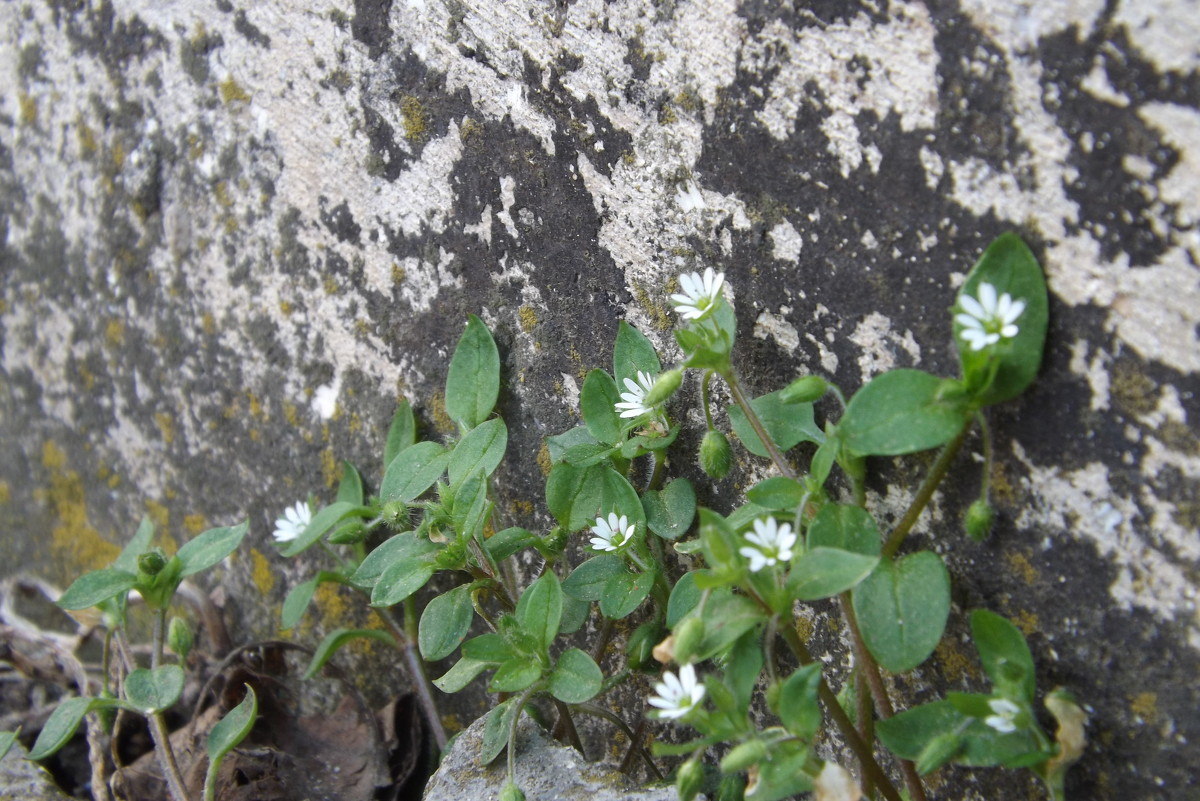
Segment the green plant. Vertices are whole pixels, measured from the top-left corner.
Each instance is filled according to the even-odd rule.
[[[675,335],[683,356],[680,367],[665,371],[650,340],[623,321],[618,328],[611,371],[589,371],[579,394],[582,425],[546,440],[552,463],[544,500],[557,525],[544,534],[500,525],[489,482],[507,447],[507,429],[494,409],[500,386],[500,354],[483,322],[472,316],[450,362],[444,399],[460,435],[449,443],[419,440],[411,406],[402,401],[387,436],[379,493],[368,500],[358,470],[347,464],[335,502],[313,512],[302,502],[279,522],[276,534],[287,557],[317,544],[333,552],[338,564],[293,589],[284,604],[284,627],[295,625],[320,582],[338,582],[359,591],[390,625],[391,634],[372,629],[331,632],[316,653],[310,673],[353,636],[382,638],[404,652],[440,745],[445,742],[423,664],[459,652],[459,660],[432,685],[453,694],[487,673],[487,689],[505,698],[487,714],[482,760],[489,763],[508,747],[510,795],[520,792],[512,782],[513,737],[521,710],[537,696],[552,702],[569,737],[577,714],[599,715],[634,737],[633,726],[594,701],[660,661],[679,664],[656,684],[652,715],[692,726],[700,736],[684,745],[655,745],[655,754],[687,757],[676,773],[681,798],[692,798],[705,783],[700,761],[708,748],[723,747],[721,792],[766,801],[816,789],[820,798],[853,797],[848,771],[817,756],[812,745],[824,725],[832,722],[857,758],[863,792],[896,801],[902,796],[873,756],[875,738],[896,757],[911,800],[926,797],[921,777],[949,762],[1031,769],[1043,778],[1052,798],[1063,798],[1062,775],[1082,750],[1084,714],[1062,690],[1047,695],[1046,706],[1060,724],[1056,741],[1045,735],[1034,714],[1034,666],[1024,638],[1012,623],[983,609],[972,613],[971,630],[992,691],[958,694],[896,714],[879,668],[901,674],[925,662],[943,635],[950,610],[950,577],[942,558],[930,549],[900,555],[908,534],[976,424],[983,438],[985,480],[964,524],[972,539],[985,538],[992,522],[988,483],[993,449],[984,409],[1023,393],[1039,371],[1049,308],[1041,267],[1018,236],[1005,233],[988,248],[959,290],[952,323],[962,371],[954,379],[902,368],[878,375],[849,398],[825,378],[804,375],[780,391],[748,398],[733,366],[736,314],[724,298],[720,273],[686,274],[672,300],[684,323]],[[777,474],[747,489],[745,502],[726,516],[700,508],[687,478],[666,476],[666,456],[681,430],[668,407],[687,370],[699,371],[705,426],[699,464],[712,478],[724,477],[733,459],[729,438],[713,423],[711,383],[720,378],[735,402],[728,410],[732,432],[751,454],[770,460]],[[868,457],[904,455],[935,448],[942,449],[902,520],[885,535],[867,508],[864,481]],[[839,697],[793,626],[794,605],[835,597],[854,645],[856,666]],[[618,621],[636,614],[643,621],[628,638],[625,667],[605,675],[598,662]],[[438,573],[458,578],[419,613],[413,595]],[[537,576],[521,587],[513,557],[531,547],[542,558]],[[595,613],[600,639],[586,652],[565,642]],[[578,532],[590,532],[583,562],[571,564]],[[806,445],[808,471],[798,471],[786,454]],[[818,425],[814,405],[832,397],[834,410]],[[764,710],[776,722],[762,729],[750,713]],[[668,548],[703,565],[684,570]],[[377,531],[386,538],[368,553],[363,542]],[[402,604],[403,626],[383,611]],[[468,639],[477,616],[489,630]],[[780,643],[799,667],[788,670]],[[839,470],[845,498],[832,486]],[[858,697],[848,710],[839,699]]]

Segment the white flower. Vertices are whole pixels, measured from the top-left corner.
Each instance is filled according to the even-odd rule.
[[[312,518],[310,507],[306,502],[301,501],[286,509],[284,515],[276,519],[276,527],[273,533],[273,537],[277,543],[286,543],[295,539],[304,532],[310,523]]]
[[[787,523],[780,525],[773,518],[770,517],[754,521],[754,532],[745,535],[745,539],[752,544],[739,549],[739,553],[750,560],[750,572],[757,572],[765,566],[774,565],[778,562],[788,562],[792,557],[792,547],[796,542],[797,538]]]
[[[654,385],[656,378],[643,371],[637,371],[637,382],[628,377],[623,380],[629,391],[620,393],[622,401],[615,404],[621,418],[636,418],[652,412],[654,407],[645,405],[645,397]]]
[[[687,320],[696,320],[704,318],[714,306],[719,297],[724,278],[724,273],[715,273],[710,266],[702,276],[696,272],[681,274],[679,278],[682,289],[681,293],[671,295],[671,299],[675,305],[675,310]]]
[[[996,714],[986,717],[984,723],[999,733],[1006,734],[1015,731],[1017,727],[1014,719],[1020,711],[1019,707],[1011,701],[1004,699],[989,699],[988,704],[989,708]]]
[[[682,717],[698,704],[705,694],[705,687],[697,681],[694,667],[690,664],[686,664],[680,670],[678,679],[670,670],[664,673],[662,682],[656,684],[654,689],[657,694],[649,699],[649,704],[659,709],[655,716],[661,719],[674,719]]]
[[[1009,339],[1016,336],[1019,330],[1015,322],[1022,314],[1026,306],[1025,300],[1014,300],[1007,292],[997,297],[995,286],[985,282],[978,286],[979,300],[968,295],[960,296],[960,304],[963,310],[954,319],[963,326],[960,336],[976,351],[997,343],[1002,339]]]
[[[615,512],[609,514],[607,518],[597,517],[595,525],[591,527],[592,533],[597,535],[590,540],[593,550],[610,552],[615,551],[630,541],[635,531],[635,525],[630,523],[625,515],[618,516]]]

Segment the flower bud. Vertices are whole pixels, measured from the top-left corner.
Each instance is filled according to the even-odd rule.
[[[152,577],[161,572],[166,565],[168,560],[163,552],[159,549],[154,550],[138,555],[137,564],[139,572],[148,577]]]
[[[734,773],[748,768],[752,765],[759,763],[766,757],[768,748],[765,743],[760,740],[754,739],[741,744],[732,749],[721,761],[720,766],[723,773]]]
[[[643,624],[637,628],[629,638],[626,649],[628,663],[631,668],[636,670],[645,666],[653,657],[653,649],[661,638],[663,630],[659,624],[651,622]],[[651,666],[653,670],[657,673],[657,666]]]
[[[500,794],[500,801],[525,801],[525,793],[515,784],[510,782],[505,785]]]
[[[402,528],[406,527],[409,521],[408,517],[409,511],[408,506],[401,501],[392,501],[385,504],[382,510],[381,517],[390,525],[397,528]]]
[[[682,382],[683,371],[679,369],[672,369],[660,374],[651,388],[644,398],[644,406],[656,406],[666,401],[678,390]]]
[[[692,661],[705,636],[705,627],[704,620],[700,617],[689,617],[680,624],[675,632],[674,653],[674,659],[678,664],[683,665]]]
[[[355,544],[363,541],[366,537],[368,530],[364,523],[360,520],[352,520],[343,524],[329,536],[328,541],[332,544]]]
[[[827,381],[819,376],[810,375],[796,379],[781,391],[779,396],[782,401],[789,404],[810,403],[819,399],[826,393],[828,386]]]
[[[986,539],[991,530],[994,514],[994,509],[987,500],[980,498],[970,505],[966,515],[965,527],[968,535],[976,542],[981,542]]]
[[[732,465],[733,455],[731,446],[726,436],[721,432],[714,430],[709,430],[705,435],[700,446],[699,455],[699,463],[705,473],[714,479],[720,480],[727,475]]]
[[[692,801],[700,791],[704,780],[704,770],[699,760],[691,759],[681,765],[678,770],[675,785],[680,801]]]
[[[194,643],[193,633],[186,621],[178,617],[172,617],[168,628],[167,645],[179,658],[181,662],[185,661]]]

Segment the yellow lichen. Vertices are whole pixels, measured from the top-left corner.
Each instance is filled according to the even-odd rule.
[[[118,347],[123,343],[124,335],[124,322],[118,319],[112,319],[107,323],[105,331],[105,338],[108,344],[113,347]]]
[[[58,522],[51,534],[51,552],[58,563],[60,578],[66,581],[73,580],[82,571],[102,568],[108,565],[119,555],[121,547],[103,538],[98,531],[89,524],[82,481],[77,472],[66,470],[66,453],[51,440],[43,444],[42,463],[50,472],[50,489],[37,494],[51,504]]]
[[[201,514],[191,514],[185,516],[183,521],[185,530],[193,537],[204,531],[208,528],[208,522],[205,516]]]
[[[674,324],[669,310],[664,303],[654,301],[640,284],[634,283],[632,288],[639,303],[648,313],[652,319],[652,323],[657,330],[664,331],[670,330]]]
[[[332,448],[326,448],[322,450],[320,457],[322,473],[326,487],[333,488],[340,478],[341,471],[333,452]]]
[[[223,102],[227,105],[239,102],[244,103],[248,103],[251,99],[249,94],[235,81],[232,76],[225,81],[219,84],[219,91]]]
[[[253,418],[261,420],[266,419],[264,408],[262,404],[255,394],[247,389],[246,394],[248,401],[250,414]]]
[[[126,157],[125,147],[119,142],[114,142],[110,153],[114,169],[118,172],[123,168]]]
[[[1150,723],[1154,722],[1158,715],[1157,704],[1157,693],[1147,691],[1139,693],[1130,700],[1130,709],[1132,713],[1146,723]]]
[[[451,434],[455,433],[457,428],[453,420],[449,415],[446,410],[444,393],[439,392],[433,395],[429,401],[429,411],[437,431],[442,434]]]
[[[326,294],[331,295],[336,294],[339,288],[336,279],[332,276],[327,276],[324,281],[323,287]]]
[[[1005,560],[1008,564],[1009,568],[1018,574],[1026,584],[1032,585],[1038,581],[1039,577],[1039,572],[1024,553],[1011,551],[1005,554]]]
[[[298,412],[297,407],[293,404],[285,402],[283,408],[285,419],[290,426],[297,426],[299,422],[298,419]]]
[[[951,682],[958,682],[966,676],[972,676],[977,674],[974,663],[963,648],[953,638],[945,637],[938,644],[935,650],[935,657],[944,677]]]
[[[286,300],[281,300],[279,303],[279,307],[281,312],[286,315],[290,315],[293,310],[293,304]]]
[[[18,92],[19,117],[21,124],[31,126],[36,125],[38,117],[38,107],[36,99],[22,92]]]
[[[98,148],[98,145],[95,133],[91,127],[81,120],[79,120],[77,133],[80,145],[82,155],[87,156],[94,155]]]
[[[146,513],[158,529],[163,530],[169,526],[170,518],[170,511],[165,505],[153,500],[146,500]]]
[[[401,284],[406,280],[407,274],[405,269],[398,264],[393,263],[391,267],[391,276],[394,284]]]
[[[11,491],[9,485],[6,481],[0,480],[0,504],[7,504],[11,499]]]
[[[405,138],[410,142],[419,142],[428,137],[428,116],[424,106],[418,98],[411,96],[404,96],[400,102],[402,120],[405,130]]]
[[[266,597],[271,593],[275,585],[275,574],[267,557],[258,548],[251,548],[250,552],[252,561],[251,574],[252,581],[261,596]]]
[[[234,201],[229,192],[229,188],[227,182],[223,181],[218,181],[213,188],[214,195],[219,205],[224,208],[232,206]]]
[[[155,414],[155,422],[159,429],[164,442],[168,445],[173,444],[175,435],[174,421],[168,412],[160,412]]]
[[[201,320],[203,333],[210,336],[216,333],[216,325],[214,315],[210,312],[205,312],[202,316]]]
[[[518,499],[511,502],[510,507],[514,513],[526,515],[531,515],[534,511],[534,505],[531,501],[524,499]]]
[[[1023,610],[1012,616],[1012,621],[1023,634],[1027,637],[1031,635],[1039,629],[1039,619],[1038,615],[1027,610]]]
[[[549,449],[547,444],[543,442],[537,454],[537,465],[545,477],[550,474],[553,464]]]
[[[522,330],[526,333],[531,333],[538,323],[538,317],[536,312],[530,305],[522,305],[518,311],[519,324]]]

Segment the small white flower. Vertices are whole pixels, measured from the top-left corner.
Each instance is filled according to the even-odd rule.
[[[705,271],[703,276],[696,272],[681,274],[679,278],[682,292],[670,296],[676,310],[685,320],[698,320],[703,318],[715,307],[724,279],[724,273],[715,273],[710,266]]]
[[[275,523],[276,527],[273,533],[274,540],[280,544],[290,542],[303,533],[310,523],[312,518],[310,507],[306,502],[301,501],[286,509],[284,515],[278,518]]]
[[[750,560],[750,572],[757,572],[765,566],[772,566],[779,562],[788,562],[793,556],[792,547],[796,544],[797,536],[792,532],[790,524],[778,524],[774,518],[770,517],[754,521],[754,532],[746,534],[745,538],[751,545],[740,548],[739,553]]]
[[[697,679],[694,668],[691,664],[686,664],[680,670],[678,679],[670,670],[664,673],[662,682],[656,684],[654,689],[657,694],[649,699],[649,704],[659,709],[655,716],[661,719],[674,719],[682,717],[692,710],[705,695],[705,687]]]
[[[615,551],[630,541],[635,531],[635,525],[629,522],[625,515],[618,516],[615,512],[609,514],[607,518],[597,517],[595,525],[591,527],[592,533],[596,535],[590,539],[593,550],[609,552]]]
[[[636,418],[652,412],[654,407],[645,405],[645,397],[654,385],[656,378],[643,371],[637,371],[637,382],[630,378],[625,378],[624,382],[628,391],[620,393],[622,401],[615,404],[621,418]]]
[[[984,723],[999,733],[1006,734],[1016,730],[1015,716],[1020,712],[1020,708],[1014,703],[1006,699],[989,699],[988,706],[995,714],[985,718]]]
[[[997,297],[995,286],[985,282],[979,285],[979,300],[968,295],[961,295],[960,304],[963,310],[954,319],[963,326],[960,336],[976,351],[997,343],[1002,339],[1009,339],[1016,336],[1019,330],[1015,322],[1025,310],[1026,302],[1020,299],[1014,301],[1007,292]]]

